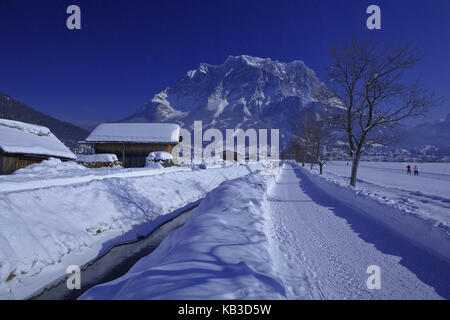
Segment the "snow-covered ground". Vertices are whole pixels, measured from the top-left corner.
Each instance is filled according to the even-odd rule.
[[[179,167],[162,169],[87,169],[76,164],[51,160],[40,165],[31,166],[13,175],[0,177],[0,298],[23,298],[65,272],[69,264],[82,264],[93,259],[113,244],[136,238],[139,234],[154,227],[151,222],[180,207],[206,196],[187,223],[169,234],[155,251],[142,259],[125,275],[115,280],[92,288],[83,294],[82,299],[430,299],[450,298],[450,240],[448,230],[449,177],[443,164],[419,164],[420,176],[406,176],[404,164],[380,163],[361,163],[357,189],[348,187],[348,167],[344,161],[327,163],[323,177],[297,164],[287,163],[272,175],[255,173],[260,166],[216,165],[205,170]],[[381,269],[381,289],[369,289],[367,268],[374,265]]]
[[[274,177],[257,174],[224,183],[208,195],[196,209],[190,220],[182,227],[172,232],[155,251],[141,260],[125,275],[114,281],[92,288],[83,295],[81,299],[280,299],[286,295],[280,280],[275,276],[274,263],[269,254],[264,205],[267,190]]]
[[[411,166],[417,165],[419,169],[419,176],[406,175],[406,163],[362,162],[358,170],[358,178],[355,192],[362,197],[384,205],[387,210],[391,208],[404,214],[400,223],[411,227],[406,220],[416,220],[429,228],[426,233],[439,231],[441,236],[447,236],[447,240],[450,241],[450,163],[428,163],[420,164],[410,163]],[[347,167],[346,162],[332,162],[325,164],[323,177],[332,185],[336,184],[347,189],[353,189],[348,187],[349,175],[351,168],[350,163]],[[450,260],[450,242],[446,255]],[[422,232],[414,237],[420,239]],[[353,198],[346,201],[356,203]],[[317,167],[313,172],[317,174]],[[367,201],[367,207],[371,201]],[[341,192],[341,197],[345,195]],[[412,233],[413,229],[408,231]]]
[[[176,167],[161,169],[131,169],[111,168],[89,169],[71,162],[62,163],[54,158],[39,164],[30,166],[12,175],[0,177],[0,298],[25,298],[36,290],[65,273],[67,266],[74,264],[81,265],[91,260],[106,250],[115,242],[122,241],[125,233],[130,241],[130,231],[140,225],[152,222],[158,217],[197,200],[226,180],[234,179],[248,174],[260,168],[259,165],[246,166],[242,165],[216,166],[205,170]],[[133,237],[139,236],[137,231]]]
[[[420,171],[420,175],[431,177],[437,177],[434,175],[447,176],[443,178],[450,182],[450,163],[439,163],[435,162],[429,163],[402,162],[381,162],[361,161],[359,168],[365,171],[368,169],[383,170],[383,172],[402,173],[406,173],[406,166],[409,165],[412,167],[417,166],[419,171]],[[329,168],[337,166],[346,166],[347,162],[343,161],[330,161],[324,165]]]
[[[132,168],[128,169],[116,168],[103,168],[89,169],[81,165],[74,162],[62,162],[56,158],[51,158],[39,164],[34,164],[18,170],[13,174],[10,175],[0,176],[0,192],[14,192],[38,189],[59,186],[67,186],[75,184],[87,183],[112,178],[123,178],[153,176],[161,173],[174,172],[188,172],[192,170],[188,167],[174,167],[158,170],[150,170],[147,168]]]
[[[372,206],[364,198],[365,208],[356,208],[342,201],[342,194],[331,194],[323,185],[312,182],[309,172],[294,165],[285,167],[277,179],[277,183],[269,192],[271,224],[271,255],[277,263],[276,267],[286,289],[286,296],[291,299],[437,299],[450,297],[450,268],[448,262],[435,256],[382,224],[381,210]],[[367,268],[372,265],[379,266],[381,273],[381,289],[369,289],[366,284],[368,277]],[[372,215],[369,219],[366,210],[371,211]],[[405,220],[404,229],[409,227]],[[362,197],[352,190],[356,197]]]
[[[154,252],[142,259],[125,275],[115,280],[92,288],[83,295],[82,299],[286,299],[433,299],[450,298],[450,271],[449,262],[384,224],[382,209],[372,206],[361,209],[353,207],[334,195],[316,179],[328,185],[334,185],[331,180],[312,176],[309,172],[295,164],[285,164],[275,177],[257,174],[222,184],[219,188],[209,194],[184,226],[170,234]],[[367,268],[374,265],[381,270],[381,289],[369,289]],[[422,240],[426,241],[428,236],[435,245],[447,246],[446,239],[433,237],[433,233],[422,219],[418,222],[424,222]],[[345,188],[335,183],[335,187],[350,193],[364,202],[368,200],[366,194]],[[410,226],[405,219],[404,229]],[[373,211],[370,218],[365,211]]]

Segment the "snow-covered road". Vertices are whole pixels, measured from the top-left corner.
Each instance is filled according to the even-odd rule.
[[[284,283],[287,297],[291,299],[429,299],[450,298],[450,270],[449,265],[425,251],[416,247],[409,242],[359,213],[326,195],[302,177],[305,173],[301,169],[285,164],[278,176],[275,184],[269,191],[269,251],[274,260],[279,277]],[[368,289],[366,283],[369,276],[366,269],[371,265],[379,266],[381,271],[381,289]]]

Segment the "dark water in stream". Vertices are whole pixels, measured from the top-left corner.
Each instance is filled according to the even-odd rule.
[[[111,281],[118,278],[128,272],[133,265],[140,259],[149,254],[158,247],[162,241],[171,231],[180,227],[189,219],[195,209],[196,206],[185,210],[174,218],[166,222],[153,231],[150,235],[132,242],[115,245],[103,255],[81,267],[81,289],[68,290],[66,282],[69,275],[62,277],[30,298],[32,300],[75,300],[82,294],[92,287],[99,284]]]

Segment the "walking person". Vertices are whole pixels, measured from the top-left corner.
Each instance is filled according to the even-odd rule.
[[[419,175],[418,169],[419,168],[415,165],[413,169],[414,169],[414,175],[417,176]]]
[[[409,164],[406,166],[407,171],[407,175],[408,173],[410,176],[411,172],[411,166]]]

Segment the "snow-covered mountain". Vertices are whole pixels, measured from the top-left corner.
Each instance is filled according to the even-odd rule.
[[[188,71],[185,77],[174,87],[168,88],[157,94],[134,114],[122,121],[129,122],[177,122],[189,130],[195,120],[202,120],[204,128],[213,127],[222,130],[240,128],[257,128],[280,129],[281,138],[290,133],[290,122],[303,107],[326,107],[314,102],[313,95],[324,86],[313,71],[302,61],[293,61],[288,63],[243,55],[241,56],[229,56],[223,64],[215,65],[203,63],[195,70]]]
[[[403,147],[413,149],[415,153],[426,155],[435,155],[446,156],[450,155],[450,113],[445,117],[438,121],[422,123],[407,130],[408,137],[401,144]]]

